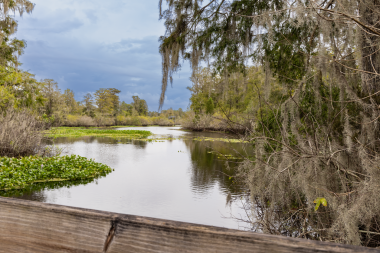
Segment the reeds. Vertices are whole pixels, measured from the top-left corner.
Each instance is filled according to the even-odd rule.
[[[8,108],[5,112],[0,113],[0,156],[17,157],[37,154],[43,148],[41,143],[43,136],[42,131],[46,125],[42,121],[37,118],[34,114],[27,110],[21,110],[19,111],[13,108]]]

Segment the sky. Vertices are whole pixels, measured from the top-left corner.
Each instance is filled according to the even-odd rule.
[[[26,40],[27,46],[24,53],[20,58],[22,64],[21,68],[36,75],[37,80],[49,78],[57,81],[61,90],[70,89],[74,91],[76,99],[80,101],[87,92],[94,92],[100,88],[116,88],[120,90],[120,100],[128,103],[132,102],[132,96],[137,95],[141,98],[146,100],[151,111],[158,111],[161,88],[161,57],[159,53],[159,37],[164,35],[165,29],[163,21],[159,19],[158,0],[146,0],[142,1],[128,0],[75,0],[30,0],[36,4],[32,14],[25,14],[21,17],[15,16],[19,23],[16,38]],[[163,109],[171,108],[176,109],[181,108],[185,110],[189,104],[190,92],[185,88],[190,85],[190,66],[186,62],[179,73],[174,76],[173,86],[168,88]]]

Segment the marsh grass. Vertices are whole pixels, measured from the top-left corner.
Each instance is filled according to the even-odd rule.
[[[82,137],[86,136],[109,137],[113,137],[135,139],[142,139],[148,137],[153,134],[149,131],[141,130],[126,130],[104,129],[93,128],[71,127],[55,127],[45,132],[45,136],[50,137]]]

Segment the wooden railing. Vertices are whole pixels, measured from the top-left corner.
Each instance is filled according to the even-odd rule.
[[[174,221],[150,218],[92,210],[0,197],[0,252],[32,253],[37,252],[150,252],[221,252],[248,252],[253,253],[276,252],[380,252],[379,250],[360,247],[276,236],[241,231]]]

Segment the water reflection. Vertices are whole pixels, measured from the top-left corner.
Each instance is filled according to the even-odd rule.
[[[233,195],[237,195],[241,193],[242,189],[242,185],[235,184],[231,176],[235,176],[235,169],[239,161],[236,159],[230,161],[224,158],[224,155],[232,154],[236,156],[235,150],[242,149],[241,144],[220,142],[219,141],[213,142],[203,141],[183,140],[190,151],[192,164],[191,171],[192,174],[191,179],[193,191],[200,193],[207,193],[208,189],[212,188],[215,183],[218,183],[221,189],[225,193],[230,193]]]
[[[202,133],[194,133],[181,131],[177,128],[154,127],[148,129],[159,137],[165,136],[170,138],[187,137],[183,139],[166,140],[161,142],[152,142],[102,137],[60,138],[55,139],[54,144],[63,149],[66,154],[76,154],[87,157],[106,164],[115,169],[114,172],[96,181],[58,182],[35,185],[21,191],[2,192],[2,195],[44,202],[145,216],[235,228],[239,225],[236,220],[222,218],[225,216],[244,216],[244,211],[239,208],[239,202],[226,207],[226,196],[238,196],[242,190],[241,186],[234,184],[230,177],[234,172],[235,163],[230,162],[228,167],[225,159],[220,158],[220,154],[230,154],[235,155],[233,149],[237,150],[242,149],[241,144],[234,144],[216,141],[212,142],[196,141],[190,137],[202,136]],[[204,136],[216,138],[225,136],[215,133],[203,133]],[[140,130],[145,128],[131,128]]]

